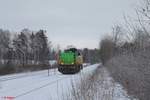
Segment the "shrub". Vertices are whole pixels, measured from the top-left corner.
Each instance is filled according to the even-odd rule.
[[[10,74],[11,73],[15,73],[16,71],[15,66],[9,61],[8,60],[7,64],[3,65],[1,65],[0,70],[0,75]]]
[[[129,94],[133,95],[141,100],[150,100],[150,94],[149,96],[150,90],[150,65],[149,61],[150,57],[150,51],[149,50],[145,51],[140,51],[136,53],[133,55],[128,55],[130,54],[118,56],[113,57],[111,60],[110,59],[106,65],[109,70],[116,81],[120,82],[128,91]]]

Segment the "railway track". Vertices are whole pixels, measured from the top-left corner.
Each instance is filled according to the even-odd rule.
[[[32,72],[24,73],[23,75],[17,76],[12,76],[5,78],[0,78],[0,82],[4,82],[12,80],[19,79],[27,77],[39,75],[43,74],[43,72],[39,72],[41,71],[37,72]],[[45,74],[45,75],[52,72],[53,73],[55,72],[50,70],[50,72],[46,73]],[[50,74],[49,76],[54,76]],[[51,69],[54,70],[56,69]],[[2,75],[1,77],[3,77]]]
[[[11,76],[6,78],[2,78],[1,77],[0,82],[5,82],[11,80],[19,79],[32,76],[39,77],[38,75],[42,75],[40,77],[42,76],[43,78],[42,80],[36,81],[37,80],[23,84],[16,87],[13,87],[9,89],[3,90],[0,91],[1,93],[5,95],[5,94],[9,93],[11,94],[16,93],[17,93],[14,97],[16,99],[31,93],[37,91],[38,91],[38,90],[51,85],[62,80],[63,80],[69,76],[62,76],[62,74],[60,73],[54,74],[54,71],[50,71],[50,75],[48,75],[47,71],[44,72],[46,72],[45,74],[42,70],[42,72],[29,73],[17,76],[18,75],[14,76]],[[53,80],[49,82],[47,82],[47,80],[51,80],[51,76],[52,77],[56,80]],[[22,93],[18,92],[18,93],[16,92],[18,91],[22,91]],[[21,81],[20,79],[19,81]]]
[[[24,96],[36,91],[40,90],[41,89],[54,84],[58,82],[68,78],[68,76],[67,76],[65,77],[64,77],[60,79],[55,80],[47,83],[39,86],[27,91],[20,94],[14,97],[16,99],[17,99]]]
[[[23,88],[26,87],[30,86],[32,83],[32,85],[36,85],[45,81],[49,80],[51,78],[49,77],[53,77],[54,75],[53,75],[49,76],[48,76],[43,79],[39,80],[37,80],[30,82],[27,84],[23,84],[20,86],[14,87],[10,89],[0,91],[0,93],[7,93],[9,91],[14,91],[18,90],[23,87]],[[59,75],[59,78],[61,74],[56,74],[58,75],[55,75],[57,78]]]

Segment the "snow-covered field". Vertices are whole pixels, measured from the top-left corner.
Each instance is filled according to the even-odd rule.
[[[100,64],[94,64],[96,65],[91,65],[83,69],[80,73],[73,75],[64,75],[58,72],[57,69],[54,69],[50,70],[49,75],[47,70],[35,72],[28,72],[20,74],[15,74],[11,75],[3,76],[0,77],[0,100],[63,100],[63,99],[68,92],[71,91],[72,83],[72,81],[76,81],[76,82],[80,81],[80,77],[83,76],[87,76],[87,75],[92,73],[99,65]],[[124,91],[120,86],[118,87],[123,90],[121,90],[118,92],[123,91],[124,93]],[[122,99],[117,99],[120,100]],[[124,98],[123,100],[125,100]]]

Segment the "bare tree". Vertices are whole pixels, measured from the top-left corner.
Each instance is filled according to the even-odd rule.
[[[8,52],[9,48],[10,40],[10,32],[6,30],[7,31],[5,31],[1,29],[0,30],[0,63],[3,64],[5,63],[3,62],[7,59],[4,60],[4,55]]]

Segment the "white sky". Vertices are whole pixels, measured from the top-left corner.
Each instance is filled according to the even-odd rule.
[[[28,28],[31,30],[36,30],[34,31],[41,29],[47,30],[47,34],[49,39],[54,45],[59,44],[61,48],[65,48],[68,45],[73,45],[77,47],[78,48],[96,48],[98,47],[98,43],[103,34],[107,33],[111,31],[111,27],[116,23],[121,23],[123,20],[123,14],[131,15],[134,13],[134,9],[136,5],[139,0],[0,0],[0,28],[7,29],[11,31],[15,31],[19,32],[20,31],[24,28]]]

